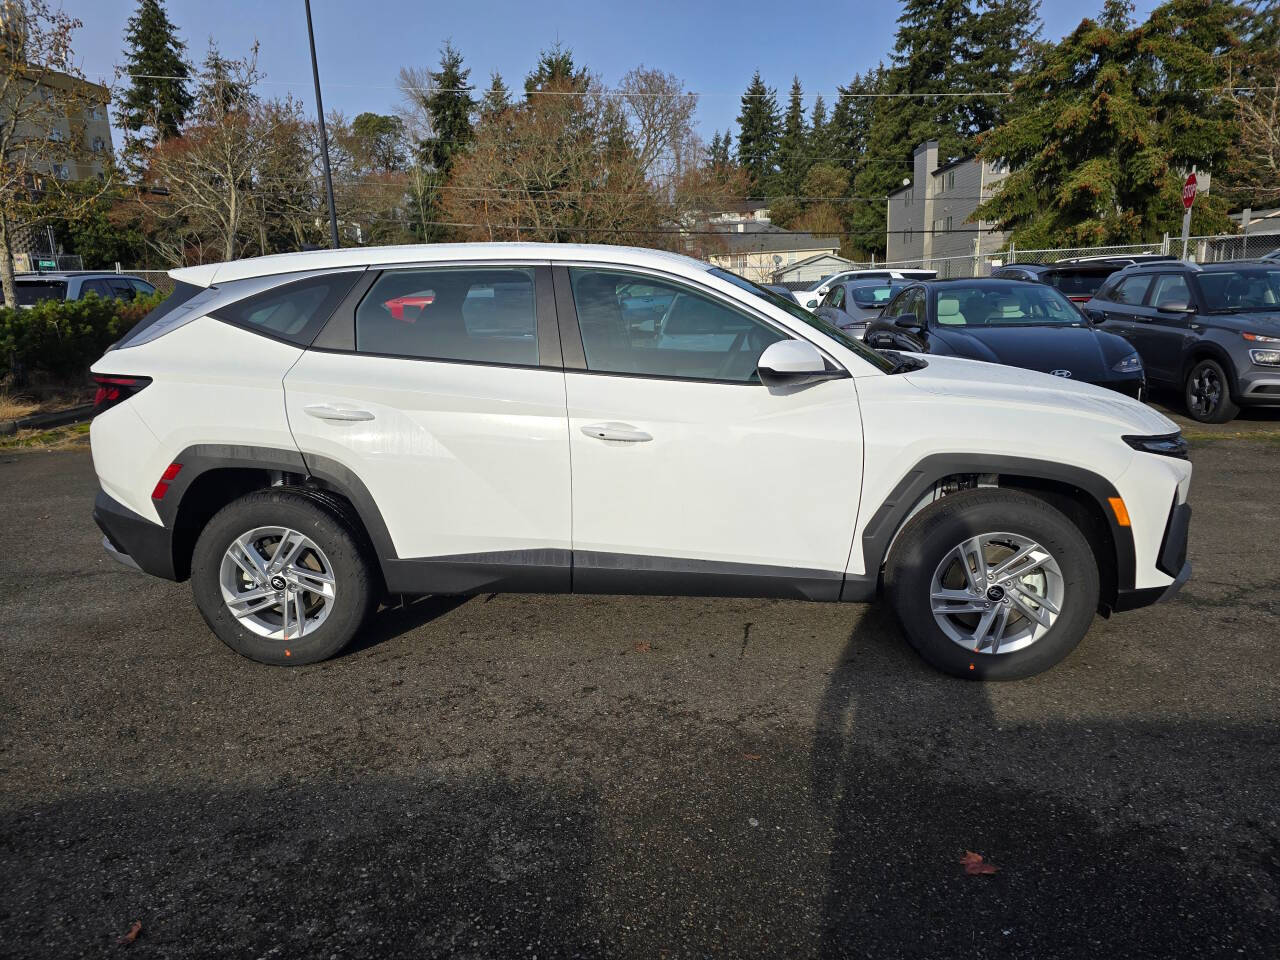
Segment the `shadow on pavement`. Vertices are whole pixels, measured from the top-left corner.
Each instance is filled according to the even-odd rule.
[[[97,957],[111,953],[134,921],[142,921],[142,934],[128,954],[139,957],[266,957],[589,956],[599,951],[583,924],[584,877],[591,862],[597,803],[592,795],[573,796],[506,780],[454,782],[427,778],[257,789],[94,794],[4,814],[0,858],[6,888],[0,913],[4,956]]]
[[[355,640],[339,654],[338,659],[370,649],[418,628],[446,615],[466,603],[471,598],[467,596],[430,595],[426,596],[397,598],[394,605],[385,606],[372,614]]]
[[[1216,802],[1248,822],[1248,809],[1232,809],[1229,784],[1246,781],[1231,765],[1275,766],[1277,739],[1273,730],[1240,738],[1241,731],[1212,728],[1110,727],[1108,723],[1001,729],[989,701],[990,686],[934,676],[913,657],[891,615],[875,607],[856,626],[818,710],[811,762],[812,796],[833,824],[821,955],[929,957],[1008,955],[1033,957],[1265,955],[1275,946],[1276,895],[1280,890],[1280,848],[1276,831],[1260,818],[1235,835],[1262,834],[1254,847],[1224,851],[1220,862],[1196,862],[1186,845],[1194,831],[1145,829],[1134,824],[1155,811],[1126,810],[1124,818],[1090,809],[1090,799],[1114,758],[1127,750],[1155,748],[1175,756],[1165,773],[1170,782],[1130,784],[1122,805],[1139,804],[1147,787],[1179,798],[1179,775],[1222,763],[1223,791],[1193,798],[1195,806]],[[1001,869],[995,876],[965,876],[959,861],[968,849],[980,853]],[[1081,789],[1063,793],[1064,771]]]

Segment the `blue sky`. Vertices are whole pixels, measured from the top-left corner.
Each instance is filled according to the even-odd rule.
[[[900,5],[890,2],[803,5],[743,0],[727,3],[700,0],[633,2],[558,0],[489,3],[484,0],[313,0],[312,7],[326,110],[390,112],[397,99],[395,81],[400,66],[435,66],[441,44],[449,38],[463,53],[473,84],[487,85],[490,70],[498,70],[511,88],[519,87],[541,49],[559,41],[609,85],[640,63],[673,73],[700,95],[697,120],[703,138],[734,125],[741,95],[756,68],[784,102],[794,73],[799,75],[810,106],[813,94],[822,93],[830,104],[837,85],[889,55]],[[293,93],[311,107],[313,94],[302,0],[167,0],[167,10],[187,43],[190,59],[199,63],[212,36],[226,55],[241,56],[256,39],[261,44],[259,63],[267,75],[264,94]],[[62,0],[63,9],[85,22],[75,41],[83,69],[91,79],[109,78],[122,57],[124,24],[136,7],[136,0]],[[1102,0],[1075,2],[1043,0],[1044,36],[1058,38],[1102,6]],[[1143,17],[1156,5],[1152,0],[1138,0],[1136,16]]]

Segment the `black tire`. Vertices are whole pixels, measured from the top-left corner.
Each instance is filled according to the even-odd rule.
[[[1231,394],[1231,380],[1221,364],[1215,360],[1206,358],[1194,362],[1186,377],[1183,387],[1183,399],[1189,416],[1198,422],[1217,424],[1228,422],[1238,415],[1240,408],[1233,401]]]
[[[973,679],[1011,680],[1033,676],[1059,663],[1075,648],[1090,627],[1099,599],[1099,575],[1093,550],[1078,527],[1061,512],[1037,497],[1013,489],[966,490],[944,497],[918,513],[898,535],[885,569],[885,591],[913,648],[929,663],[950,675]],[[941,629],[932,612],[931,593],[933,575],[947,554],[969,537],[992,532],[1005,532],[1031,538],[1051,553],[1062,571],[1064,592],[1061,612],[1046,633],[1027,647],[1004,653],[975,652],[959,645]]]
[[[326,660],[345,648],[360,630],[375,601],[377,592],[370,559],[361,538],[337,508],[304,493],[275,488],[251,493],[227,505],[210,520],[198,538],[192,558],[192,587],[196,605],[213,632],[228,646],[245,657],[265,664],[299,666]],[[311,539],[329,560],[336,583],[332,608],[324,622],[305,636],[285,642],[264,637],[247,628],[231,612],[224,601],[219,580],[222,558],[235,539],[257,527],[278,525],[294,529]]]

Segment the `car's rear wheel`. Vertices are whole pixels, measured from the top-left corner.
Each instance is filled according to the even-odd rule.
[[[952,675],[980,679],[1017,679],[1040,673],[1067,657],[1087,632],[1099,600],[1099,574],[1091,547],[1077,526],[1049,503],[1017,490],[967,490],[946,497],[918,513],[897,537],[885,572],[886,590],[912,646],[932,665]]]
[[[269,664],[300,665],[318,662],[336,654],[353,639],[367,616],[375,596],[368,557],[345,519],[325,502],[300,493],[275,489],[252,493],[226,506],[209,521],[198,539],[192,559],[192,583],[196,603],[209,626],[228,646],[250,659]]]
[[[1205,358],[1195,362],[1188,373],[1184,388],[1184,398],[1188,414],[1194,419],[1203,423],[1222,423],[1232,420],[1239,412],[1239,407],[1232,400],[1228,375],[1217,361]]]

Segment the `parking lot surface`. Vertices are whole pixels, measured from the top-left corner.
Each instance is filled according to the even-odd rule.
[[[136,575],[107,559],[89,514],[95,481],[86,451],[0,456],[0,890],[0,955],[28,957],[696,957],[1276,956],[1280,927],[1280,447],[1266,419],[1254,437],[1232,425],[1194,445],[1192,580],[1176,602],[1101,621],[1062,666],[1027,682],[982,685],[944,678],[916,659],[885,608],[753,600],[511,596],[429,599],[381,612],[357,648],[326,664],[288,671],[241,660],[212,637],[191,602],[189,587]],[[959,863],[968,850],[982,854],[999,872],[969,877]],[[136,942],[116,943],[138,921]]]

